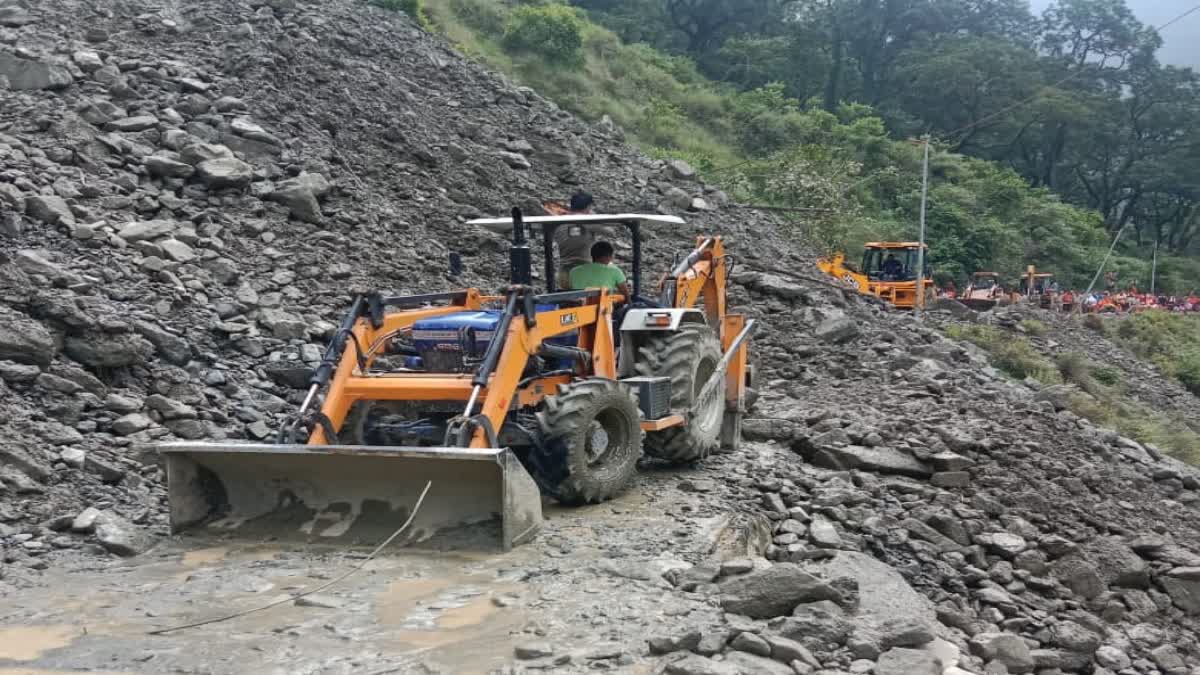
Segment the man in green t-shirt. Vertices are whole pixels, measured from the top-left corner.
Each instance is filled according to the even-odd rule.
[[[627,298],[630,296],[630,287],[622,270],[612,263],[614,248],[610,243],[603,241],[597,241],[591,248],[590,252],[593,262],[580,265],[572,268],[569,275],[572,289],[579,290],[594,288],[604,288],[618,291]]]

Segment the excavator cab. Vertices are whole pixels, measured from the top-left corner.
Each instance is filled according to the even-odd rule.
[[[917,275],[919,252],[919,244],[904,242],[894,243],[868,243],[865,247],[861,270],[873,281],[893,282],[900,281],[914,281]]]

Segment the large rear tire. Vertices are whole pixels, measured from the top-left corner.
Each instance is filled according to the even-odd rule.
[[[615,381],[602,378],[592,378],[561,386],[557,395],[545,398],[543,409],[537,414],[544,444],[537,465],[542,468],[538,483],[560,502],[567,505],[580,505],[605,501],[621,493],[633,477],[641,453],[643,433],[640,426],[640,414],[635,395],[629,388]]]
[[[722,357],[720,343],[709,326],[684,324],[677,332],[648,335],[639,350],[636,368],[638,375],[668,377],[671,383],[671,411],[690,410],[697,394],[718,367]],[[716,450],[720,442],[725,403],[723,390],[709,397],[707,405],[683,425],[648,434],[645,445],[646,453],[654,457],[678,464],[701,460]]]

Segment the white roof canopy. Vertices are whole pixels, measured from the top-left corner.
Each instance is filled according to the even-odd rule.
[[[528,225],[551,224],[581,224],[594,225],[619,224],[634,221],[644,224],[663,225],[682,225],[686,222],[677,216],[640,214],[579,214],[577,215],[549,216],[532,216],[523,218],[523,222]],[[513,223],[511,216],[502,218],[485,218],[468,221],[467,225],[477,225],[499,233],[506,233],[512,231]]]

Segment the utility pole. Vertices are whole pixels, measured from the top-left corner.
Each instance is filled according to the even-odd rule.
[[[1156,277],[1157,259],[1159,248],[1159,238],[1156,234],[1156,237],[1153,255],[1152,269],[1152,273],[1150,287],[1150,292],[1151,296],[1155,296],[1156,284]]]
[[[920,209],[919,236],[919,243],[917,259],[915,313],[921,318],[925,303],[925,289],[924,285],[925,271],[925,241],[926,219],[930,149],[930,138],[927,133],[923,138],[924,152],[922,174],[922,185]]]
[[[1122,235],[1126,225],[1122,225],[1116,234],[1110,247],[1106,255],[1103,259],[1090,284],[1084,294],[1084,298],[1090,296],[1097,282]],[[1083,301],[1076,303],[1076,312],[1082,312]]]

